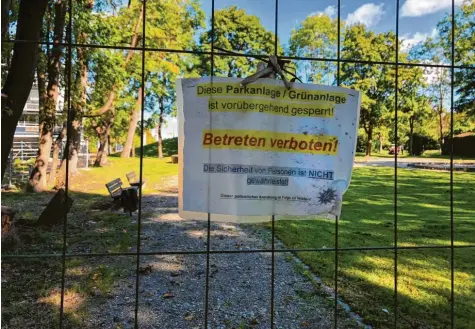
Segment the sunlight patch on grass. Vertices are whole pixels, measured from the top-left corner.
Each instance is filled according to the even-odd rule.
[[[448,172],[398,169],[398,246],[450,245],[450,182]],[[394,181],[388,182],[394,169],[381,167],[375,168],[358,167],[354,169],[351,185],[344,197],[344,205],[339,227],[339,247],[353,247],[392,246],[394,242]],[[450,294],[450,251],[446,249],[399,250],[398,272],[400,276],[398,285],[401,322],[401,327],[407,326],[441,328],[450,326],[446,317]],[[373,326],[379,328],[393,328],[393,323],[385,312],[381,312],[381,304],[390,311],[394,305],[394,251],[368,253],[362,256],[362,252],[341,252],[340,260],[339,291],[342,297]],[[276,222],[276,235],[288,248],[309,248],[334,247],[334,221],[324,220],[305,221],[294,220]],[[454,207],[455,245],[469,245],[475,242],[475,175],[471,173],[457,173],[453,174],[458,183],[458,193],[454,192]],[[463,275],[456,274],[457,299],[456,328],[470,328],[472,321],[467,310],[475,305],[475,267],[465,265],[472,264],[475,258],[471,249],[457,256]],[[326,253],[298,253],[299,257],[329,286],[333,286],[334,258]],[[474,293],[466,293],[467,289]]]
[[[82,306],[85,300],[84,296],[77,292],[72,290],[66,290],[64,294],[64,311],[67,313],[71,313],[73,316],[77,310]],[[38,301],[41,303],[52,305],[60,308],[61,302],[61,290],[53,290],[48,296],[40,298]]]
[[[140,158],[129,158],[109,157],[109,164],[102,167],[94,168],[87,170],[80,170],[79,174],[72,176],[70,183],[70,190],[78,192],[99,194],[104,195],[108,194],[105,184],[117,178],[121,179],[125,187],[129,186],[126,176],[127,173],[135,171],[138,180],[140,173]],[[158,191],[159,187],[163,187],[167,178],[178,175],[178,164],[172,164],[170,158],[165,158],[161,159],[155,158],[143,158],[143,179],[146,183],[143,190],[144,193]]]

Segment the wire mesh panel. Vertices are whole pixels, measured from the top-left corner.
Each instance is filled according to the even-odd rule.
[[[138,213],[129,218],[122,214],[103,214],[107,206],[97,200],[103,185],[93,185],[77,172],[73,154],[58,164],[66,195],[76,200],[60,229],[54,228],[46,234],[38,234],[33,226],[23,228],[22,238],[40,242],[2,254],[2,314],[12,328],[30,315],[29,304],[39,302],[34,321],[25,326],[70,328],[81,327],[154,328],[157,322],[161,328],[283,328],[295,326],[318,328],[352,328],[367,323],[383,328],[435,327],[466,328],[473,327],[473,303],[474,223],[473,202],[463,192],[473,173],[455,172],[453,143],[456,127],[465,118],[455,116],[455,102],[464,97],[456,88],[456,82],[474,77],[475,68],[463,62],[463,56],[474,56],[463,48],[457,27],[467,23],[456,13],[458,1],[453,0],[441,27],[446,39],[440,56],[411,60],[403,48],[415,41],[403,36],[407,28],[400,15],[411,16],[399,0],[387,5],[364,4],[369,9],[387,13],[383,42],[372,32],[365,32],[368,43],[355,43],[353,39],[361,25],[348,28],[358,15],[349,11],[349,1],[339,0],[294,14],[306,24],[326,14],[327,34],[321,35],[283,23],[296,2],[288,0],[246,1],[207,0],[200,3],[179,1],[181,10],[166,18],[160,14],[174,3],[151,0],[99,2],[70,0],[66,6],[48,3],[45,10],[50,13],[40,29],[49,32],[37,39],[30,35],[25,39],[11,38],[15,33],[2,34],[2,50],[10,62],[14,46],[33,43],[45,52],[62,51],[63,59],[57,63],[64,95],[63,121],[67,122],[66,151],[78,141],[74,133],[78,119],[74,110],[81,104],[90,110],[84,117],[97,134],[96,146],[114,163],[113,152],[140,159],[124,163],[121,174],[122,186],[137,187]],[[361,168],[346,196],[359,201],[335,222],[315,218],[301,224],[296,217],[277,223],[274,215],[264,227],[239,226],[213,223],[209,214],[207,221],[190,221],[177,225],[176,181],[147,181],[148,176],[165,174],[168,163],[163,159],[160,169],[148,159],[149,154],[171,156],[165,144],[160,152],[147,141],[158,114],[172,114],[176,109],[174,85],[169,82],[180,76],[244,77],[256,71],[259,58],[273,55],[293,61],[289,65],[304,82],[353,87],[371,94],[375,103],[389,100],[386,115],[368,111],[361,114],[370,149],[374,122],[392,129],[377,132],[382,151],[383,139],[394,141],[394,156],[385,160],[389,163],[375,175],[371,167]],[[411,154],[417,146],[411,123],[410,132],[401,127],[406,120],[418,124],[402,87],[415,79],[439,82],[438,97],[440,109],[426,108],[426,115],[440,115],[440,130],[445,129],[450,137],[439,141],[448,151],[447,172],[435,179],[426,171],[401,169],[403,136],[410,135]],[[105,109],[87,98],[78,99],[76,91],[81,75],[90,72],[88,94],[102,93],[108,105],[119,97],[123,100]],[[112,120],[139,127],[119,149],[101,133],[114,134]],[[32,208],[25,218],[35,218],[52,195],[27,195],[16,203]],[[106,20],[92,26],[79,18],[85,12],[101,17],[112,16],[123,29],[104,35]],[[246,11],[272,29],[249,31],[236,24],[226,31],[230,19],[245,20]],[[58,15],[64,15],[64,36],[59,39],[50,29]],[[94,322],[82,323],[76,316],[83,312],[93,315]],[[11,9],[10,30],[16,30],[18,13]],[[94,56],[95,67],[81,66],[84,56]],[[354,79],[377,79],[374,87],[356,83]],[[116,180],[105,166],[97,176]],[[197,37],[183,32],[190,30],[203,32],[196,48]],[[155,96],[154,90],[165,88],[166,100]],[[297,297],[309,302],[304,311],[298,308]],[[101,74],[111,77],[107,86],[98,82]],[[243,238],[247,231],[253,231],[256,240]],[[383,51],[374,50],[385,42],[390,45]],[[292,37],[282,48],[282,35]],[[252,313],[241,314],[242,308],[253,308]],[[315,293],[314,286],[324,289],[321,296]],[[118,91],[125,83],[129,88],[127,93]],[[116,72],[118,67],[126,68],[123,76]],[[97,157],[88,164],[102,164]],[[166,240],[155,230],[168,233]],[[132,172],[137,181],[126,180]],[[226,12],[222,7],[237,4]],[[321,308],[330,308],[332,312],[322,313]],[[17,295],[21,285],[26,294]],[[129,115],[121,117],[120,107]],[[304,43],[313,37],[316,44]],[[84,209],[93,200],[93,208]],[[117,303],[117,290],[122,301]],[[350,313],[355,309],[361,317]],[[419,322],[413,320],[424,313]],[[39,266],[43,271],[30,270]]]

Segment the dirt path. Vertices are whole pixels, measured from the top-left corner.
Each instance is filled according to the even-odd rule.
[[[141,252],[148,253],[162,252],[164,254],[141,255],[140,260],[138,328],[181,329],[193,329],[204,328],[204,314],[205,306],[207,221],[182,220],[177,214],[177,177],[168,180],[162,184],[160,193],[144,195],[142,201],[142,218]],[[210,267],[208,305],[208,329],[270,329],[271,272],[271,253],[246,252],[238,254],[234,251],[247,251],[259,249],[271,249],[270,232],[261,226],[224,223],[211,223],[210,249],[229,251],[210,255]],[[77,282],[76,278],[86,275],[94,281],[94,275],[102,276],[102,282],[109,280],[112,287],[106,294],[93,287],[87,290],[91,292],[82,303],[81,316],[75,316],[73,308],[67,313],[67,328],[134,328],[136,256],[90,258],[86,264],[67,272],[67,288]],[[319,290],[302,274],[301,267],[291,254],[277,253],[275,260],[275,328],[288,329],[313,328],[333,328],[333,300]],[[345,311],[340,311],[339,326],[343,328],[356,328],[355,320],[350,319]],[[75,296],[66,295],[65,302],[67,308],[69,304],[78,305]],[[133,246],[131,252],[137,251]]]
[[[174,255],[149,255],[141,257],[141,270],[139,290],[139,328],[204,328],[206,254]],[[214,329],[236,328],[270,328],[271,260],[271,253],[229,253],[210,255],[209,310],[208,327]],[[275,283],[275,328],[333,328],[333,305],[331,299],[323,296],[299,271],[292,255],[276,254]],[[159,195],[145,195],[143,199],[142,252],[187,251],[206,251],[207,223],[202,221],[185,221],[177,215],[177,193],[163,193]],[[111,322],[115,324],[115,328],[133,328],[133,293],[131,285],[135,277],[133,271],[129,272],[113,284],[116,288],[108,297],[108,301],[90,313],[90,327],[110,328]],[[213,223],[211,229],[211,250],[231,250],[270,249],[270,239],[267,231],[250,226],[218,223]],[[343,328],[353,328],[355,323],[342,313],[340,322]],[[107,311],[109,320],[97,322],[91,319],[103,318]]]
[[[450,163],[450,159],[434,158],[407,157],[398,157],[398,168],[410,168],[411,165],[418,164],[430,164],[447,165]],[[388,158],[369,157],[365,158],[355,158],[355,167],[377,166],[390,167],[394,167],[395,158]],[[455,166],[472,166],[475,161],[469,160],[454,160]]]
[[[141,253],[164,253],[140,256],[139,297],[139,328],[180,329],[191,329],[204,328],[204,314],[205,306],[207,221],[183,220],[177,214],[177,180],[175,176],[162,183],[160,193],[144,195],[142,201],[142,218]],[[229,252],[211,254],[208,296],[208,329],[270,329],[271,275],[271,252],[250,252],[254,250],[271,249],[270,232],[261,226],[224,223],[211,223],[210,249]],[[64,307],[64,328],[94,328],[133,329],[135,320],[136,268],[136,255],[122,256],[98,256],[67,260]],[[303,273],[302,268],[291,253],[275,253],[275,328],[287,329],[308,328],[333,328],[333,300],[315,287]],[[15,273],[25,273],[31,267],[26,283],[19,285],[29,287],[28,293],[18,288],[18,296],[13,298],[5,328],[56,328],[59,312],[61,263],[59,258],[45,261],[41,267],[34,267],[26,261],[8,265],[13,268],[5,272],[5,282],[15,282]],[[357,328],[355,321],[342,310],[339,315],[339,328]],[[81,252],[87,252],[91,246],[81,245]],[[138,219],[135,215],[129,219],[134,223]],[[135,245],[135,239],[131,238],[129,246]],[[137,248],[131,247],[128,251],[135,252]],[[77,214],[75,218],[81,219],[83,215]],[[88,243],[98,244],[101,240]],[[235,251],[249,251],[240,254]]]

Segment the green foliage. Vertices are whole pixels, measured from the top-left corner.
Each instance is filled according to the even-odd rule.
[[[398,88],[399,97],[398,112],[398,130],[403,136],[408,135],[409,141],[408,145],[409,153],[413,154],[413,137],[416,130],[430,117],[432,110],[429,97],[424,94],[426,85],[423,68],[417,67],[411,67],[403,66],[399,69]]]
[[[460,7],[456,7],[455,20],[456,27],[455,30],[455,48],[454,59],[456,64],[473,67],[475,63],[475,3],[473,0],[466,0]],[[475,70],[465,69],[455,70],[455,85],[458,96],[455,102],[455,109],[459,112],[466,112],[472,116],[475,116]],[[451,16],[446,15],[443,20],[438,23],[438,27],[440,36],[439,43],[444,50],[445,54],[449,59],[452,51],[451,44]]]
[[[467,113],[455,113],[454,116],[454,133],[455,135],[460,134],[464,132],[475,132],[475,116],[472,115]]]
[[[290,47],[289,52],[291,56],[321,58],[336,58],[337,36],[337,30],[338,26],[337,19],[333,19],[323,14],[317,13],[306,18],[298,27],[293,29],[290,40]],[[306,75],[305,80],[310,82],[319,83],[323,83],[329,79],[336,69],[336,65],[331,63],[318,61],[307,61],[305,62],[298,62],[299,68]]]
[[[274,42],[275,37],[274,33],[265,29],[257,16],[247,14],[246,11],[235,6],[231,6],[223,9],[216,10],[214,16],[215,22],[214,45],[225,50],[246,54],[259,55],[269,55],[274,54]],[[258,60],[251,58],[232,56],[215,56],[215,76],[244,77],[256,71]],[[211,30],[202,34],[200,38],[200,49],[204,51],[210,51],[212,36]],[[200,57],[199,70],[202,75],[210,75],[211,68],[211,64],[207,57]],[[282,49],[278,44],[278,50]]]
[[[82,39],[82,43],[131,46],[132,39],[136,38],[138,47],[145,41],[149,46],[174,49],[188,49],[194,46],[194,32],[204,25],[204,14],[197,0],[149,0],[147,4],[146,28],[147,32],[147,40],[143,40],[141,19],[142,1],[131,1],[127,7],[121,1],[99,1],[94,4],[94,12],[87,7],[88,1],[79,3],[75,21],[75,39]],[[89,82],[93,88],[88,89],[87,112],[92,113],[104,105],[112,90],[118,94],[114,102],[113,112],[86,121],[86,132],[90,137],[95,135],[94,126],[112,119],[114,123],[110,137],[117,142],[124,142],[131,113],[136,110],[138,93],[141,83],[142,57],[140,52],[87,48],[86,55],[89,77]],[[151,113],[175,114],[174,101],[175,97],[174,82],[176,78],[185,74],[188,58],[177,53],[146,52],[145,70],[145,110]],[[80,63],[76,63],[76,71],[78,71]],[[163,104],[160,110],[159,104]]]
[[[360,122],[371,141],[373,135],[374,129],[387,122],[392,117],[391,112],[394,108],[394,69],[386,65],[371,65],[343,63],[341,77],[342,85],[362,91],[362,98],[360,114]],[[357,24],[350,26],[346,32],[343,42],[342,54],[343,58],[368,61],[389,61],[394,60],[395,35],[391,32],[379,34],[367,30],[365,26]]]
[[[475,45],[475,2],[467,0],[459,7],[456,7],[455,18],[456,27],[455,30],[455,44],[454,61],[456,65],[472,66],[475,65],[475,54],[473,50]],[[435,63],[451,64],[452,54],[452,17],[448,13],[437,25],[437,36],[430,38],[422,45],[416,48],[411,52],[412,57],[422,61],[429,61]],[[461,112],[467,112],[473,116],[475,113],[475,97],[473,93],[475,86],[475,73],[471,70],[460,69],[462,70],[455,70],[455,90],[458,96],[455,100],[455,110]],[[446,69],[431,69],[431,71],[436,73],[431,84],[439,93],[438,100],[441,104],[450,97],[449,89],[450,83],[450,72]],[[443,92],[440,93],[441,88]]]

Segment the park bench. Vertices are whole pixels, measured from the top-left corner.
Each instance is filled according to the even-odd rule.
[[[124,206],[124,212],[128,211],[132,216],[132,212],[137,209],[137,187],[133,186],[129,188],[122,188],[122,182],[120,178],[118,178],[106,184],[105,184],[116,206],[121,207],[119,206]]]
[[[120,200],[122,193],[122,182],[120,178],[118,178],[106,184],[106,187],[107,189],[114,201]]]
[[[140,182],[137,178],[136,175],[135,171],[134,171],[127,174],[126,175],[128,181],[130,186],[139,188],[141,184],[143,186],[145,185],[145,181]]]

